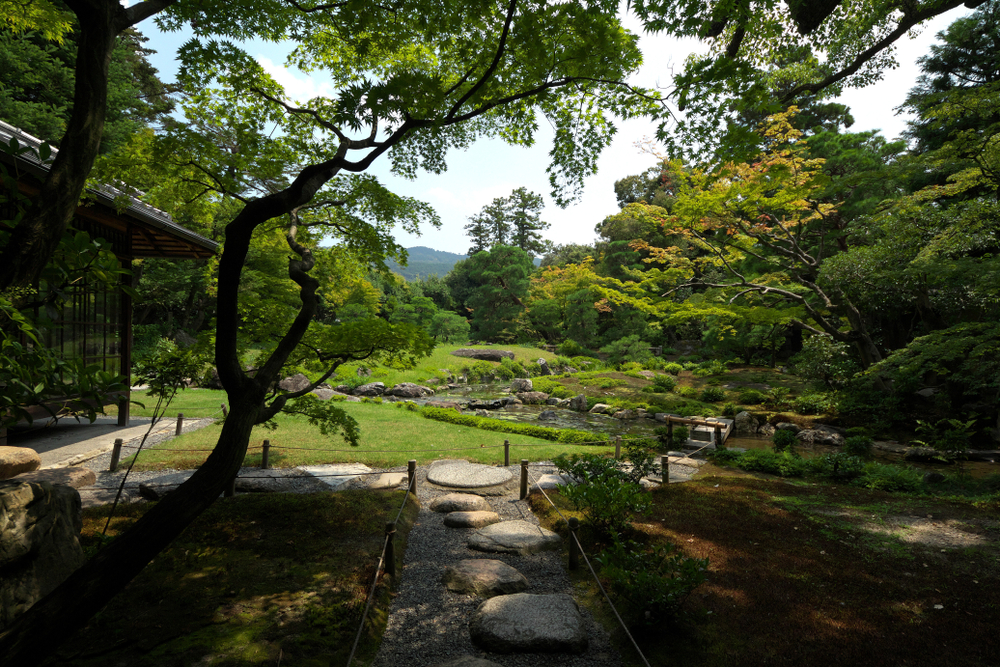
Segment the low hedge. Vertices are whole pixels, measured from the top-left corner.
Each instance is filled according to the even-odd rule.
[[[429,419],[491,431],[524,435],[551,441],[570,444],[596,441],[601,439],[600,435],[580,430],[545,427],[465,414],[449,408],[441,408],[425,407],[420,411],[422,416]]]

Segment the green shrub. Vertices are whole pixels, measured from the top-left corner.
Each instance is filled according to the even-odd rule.
[[[644,369],[644,365],[641,363],[633,361],[629,361],[621,364],[620,369],[623,372],[634,372],[639,371]]]
[[[750,449],[740,454],[734,463],[743,470],[760,472],[785,477],[799,477],[805,474],[809,467],[806,461],[793,452],[788,451],[778,452],[756,449]]]
[[[652,458],[646,450],[630,444],[623,460],[592,454],[560,455],[554,459],[554,463],[561,473],[578,481],[561,487],[561,492],[575,507],[598,532],[610,535],[622,532],[628,525],[632,513],[647,511],[650,505],[649,497],[639,484],[639,480],[655,471]]]
[[[623,363],[630,362],[637,362],[640,364],[652,356],[649,350],[649,344],[641,339],[638,335],[630,335],[613,342],[601,348],[600,351],[608,357],[608,363],[617,366]]]
[[[732,418],[740,412],[742,411],[742,407],[732,402],[727,402],[722,409],[722,415],[725,417]]]
[[[863,472],[852,484],[873,490],[915,492],[920,491],[923,485],[923,474],[912,468],[871,462],[866,464]]]
[[[608,389],[622,386],[626,386],[628,382],[624,380],[613,378],[585,378],[580,381],[581,386],[595,386],[602,389]]]
[[[835,480],[840,481],[852,480],[863,474],[866,463],[862,458],[842,452],[837,452],[821,456],[808,461],[811,471],[815,474]]]
[[[574,356],[571,360],[571,365],[582,371],[589,371],[593,372],[604,368],[604,364],[597,358],[589,356]]]
[[[658,625],[674,616],[687,596],[707,579],[708,559],[685,558],[672,543],[655,547],[645,547],[633,541],[623,542],[616,538],[611,546],[594,559],[601,567],[601,574],[608,583],[613,594],[624,603],[624,609],[629,625]]]
[[[790,391],[787,387],[772,387],[765,397],[765,404],[770,407],[777,408],[783,407],[787,403],[787,399]]]
[[[679,386],[674,389],[676,394],[686,398],[693,398],[697,397],[699,393],[697,389],[693,387],[689,386]]]
[[[687,426],[681,425],[673,426],[673,431],[672,444],[675,449],[682,449],[687,442],[690,436],[690,432]]]
[[[482,382],[494,378],[497,372],[497,367],[494,363],[482,360],[476,360],[466,371],[466,376],[470,382]]]
[[[571,340],[566,340],[557,346],[557,353],[562,357],[568,357],[568,358],[580,356],[586,354],[587,350],[581,345],[575,341]]]
[[[657,375],[653,380],[653,387],[660,393],[666,393],[675,389],[677,385],[677,379],[672,375],[665,374],[661,375]]]
[[[570,398],[573,396],[573,392],[557,381],[548,377],[536,377],[532,381],[534,390],[546,393],[553,397],[561,399]]]
[[[679,374],[683,370],[683,366],[679,363],[673,362],[669,362],[664,364],[663,369],[666,372],[675,375]]]
[[[516,423],[498,419],[463,414],[453,409],[425,407],[420,410],[421,416],[430,419],[491,431],[507,433],[513,433],[535,437],[546,440],[567,443],[579,443],[595,441],[601,439],[590,432],[571,429],[562,429],[538,426],[531,424]]]
[[[661,354],[664,356],[671,355],[675,355],[677,354],[677,350],[675,348],[669,347],[663,347]]]
[[[775,452],[793,451],[798,442],[796,434],[789,430],[780,429],[775,431],[772,437],[772,447]]]
[[[791,404],[793,410],[800,414],[806,415],[827,414],[836,412],[836,401],[834,397],[828,394],[814,393],[803,395],[793,400]]]
[[[873,442],[872,439],[864,435],[854,435],[846,438],[845,443],[842,448],[842,453],[852,456],[864,458],[871,458]]]
[[[699,362],[693,361],[683,362],[683,370],[688,370],[693,371],[699,367]]]
[[[725,391],[719,387],[707,387],[700,393],[700,401],[715,403],[724,400],[726,395]]]
[[[976,419],[965,421],[953,418],[945,418],[932,423],[921,420],[917,420],[918,425],[916,431],[923,439],[915,441],[921,445],[930,447],[940,452],[940,458],[947,460],[961,460],[965,458],[969,446],[970,438],[974,431]]]
[[[728,363],[720,360],[711,360],[699,364],[693,371],[695,376],[704,377],[725,374],[728,370]]]
[[[756,389],[750,388],[744,388],[739,391],[738,398],[741,404],[756,405],[763,403],[767,396],[762,392]]]
[[[530,376],[528,370],[520,363],[514,360],[505,357],[501,361],[499,365],[493,368],[495,376],[502,380],[509,381],[515,378],[526,378]]]
[[[663,369],[667,362],[663,357],[651,357],[643,363],[644,368],[648,370],[663,370]]]

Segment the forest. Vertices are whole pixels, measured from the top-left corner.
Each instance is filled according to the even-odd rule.
[[[6,426],[23,417],[23,407],[70,394],[91,398],[140,380],[166,396],[211,365],[231,405],[214,450],[190,481],[150,510],[0,637],[0,651],[15,664],[32,664],[54,628],[80,628],[216,499],[244,461],[252,427],[294,413],[356,445],[360,424],[335,402],[319,402],[309,393],[353,363],[411,368],[439,343],[554,345],[564,360],[590,358],[620,368],[663,370],[668,360],[649,354],[654,346],[675,363],[776,367],[812,383],[812,401],[830,418],[880,437],[922,437],[993,450],[1000,438],[1000,165],[995,130],[1000,131],[1000,2],[702,2],[698,0],[615,2],[395,2],[390,4],[147,0],[126,7],[112,0],[0,0],[0,119],[59,148],[37,193],[24,194],[6,165],[0,238],[0,409]],[[546,240],[542,198],[521,186],[468,219],[469,257],[446,274],[408,282],[387,269],[385,260],[406,261],[393,232],[441,224],[429,203],[393,193],[368,170],[377,159],[411,180],[447,170],[447,155],[486,137],[530,147],[543,121],[555,130],[549,172],[554,202],[563,206],[577,197],[622,119],[649,118],[658,166],[616,180],[617,213],[578,224],[596,235],[593,244],[555,245]],[[106,242],[74,232],[69,220],[93,183],[113,183],[222,247],[217,257],[179,262],[148,259],[121,268]],[[51,353],[36,343],[70,284],[124,285],[134,302],[134,366],[131,378],[110,375]],[[834,100],[847,87],[865,88],[893,75],[893,43],[922,22],[963,6],[920,63],[922,73],[902,107],[913,118],[901,140],[851,130],[851,110]],[[672,72],[669,89],[646,89],[627,83],[643,59],[636,36],[621,25],[626,10],[651,34],[699,40],[709,48]],[[333,94],[297,101],[250,53],[252,40],[291,44],[288,66],[329,76]],[[159,46],[136,26],[149,18],[161,32],[182,34],[177,81],[164,84],[147,58]],[[297,371],[309,377],[309,388],[276,392],[277,381]]]

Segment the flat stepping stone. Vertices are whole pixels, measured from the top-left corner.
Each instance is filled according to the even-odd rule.
[[[490,511],[460,511],[448,513],[445,517],[444,522],[445,526],[457,528],[482,528],[500,522],[501,518],[496,512]]]
[[[434,484],[445,487],[471,489],[479,489],[502,486],[513,479],[513,475],[508,469],[460,460],[442,460],[433,462],[428,472],[428,481]]]
[[[194,474],[195,470],[188,470],[161,476],[139,483],[139,492],[142,497],[151,500],[159,500],[174,490],[189,479]]]
[[[483,597],[491,597],[522,592],[528,587],[528,581],[518,570],[500,561],[491,559],[467,559],[446,568],[441,581],[450,591],[475,595]]]
[[[568,653],[580,654],[587,650],[588,640],[578,606],[571,596],[565,594],[541,595],[520,593],[491,598],[481,605],[470,620],[470,633],[473,643],[486,650],[499,653],[529,652]]]
[[[559,474],[544,474],[534,483],[530,487],[529,492],[533,492],[540,489],[549,490],[555,489],[560,485],[566,485],[573,481],[569,478]]]
[[[334,464],[303,466],[297,468],[314,476],[332,490],[341,490],[352,487],[357,486],[360,475],[372,472],[371,468],[363,464],[352,463],[350,464]]]
[[[392,490],[404,485],[408,480],[408,474],[404,472],[391,472],[382,474],[369,484],[368,488],[374,490]]]
[[[562,538],[554,532],[522,520],[511,520],[491,525],[481,529],[470,537],[467,544],[471,549],[484,552],[528,555],[548,550],[557,550],[562,548]]]
[[[430,502],[429,507],[432,511],[439,512],[472,511],[491,511],[493,507],[482,497],[474,494],[456,493],[451,493],[437,497]]]
[[[503,667],[498,663],[473,656],[465,655],[443,662],[435,663],[429,667]]]
[[[84,488],[79,490],[81,502],[83,508],[96,507],[114,503],[117,493],[117,489],[110,489]],[[145,502],[145,498],[141,496],[135,486],[126,486],[123,490],[118,503]]]
[[[240,473],[235,482],[235,490],[241,492],[257,493],[276,492],[300,492],[304,490],[304,486],[311,485],[311,491],[316,492],[327,491],[326,487],[320,480],[304,477],[299,469],[270,468],[268,469],[257,469]]]
[[[41,482],[46,482],[71,486],[78,489],[96,484],[96,473],[86,468],[73,466],[60,468],[49,468],[22,473],[16,476],[15,481],[32,483]]]

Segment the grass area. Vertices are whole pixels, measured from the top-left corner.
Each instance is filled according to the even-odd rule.
[[[350,491],[333,494],[268,494],[239,496],[215,503],[91,622],[66,645],[48,665],[158,667],[195,664],[220,666],[285,664],[308,667],[346,664],[384,541],[385,522],[394,519],[404,496],[401,492]],[[366,663],[374,657],[388,614],[391,579],[382,578],[358,655]],[[95,548],[109,508],[84,509],[84,527],[81,538],[85,548]],[[119,507],[109,534],[116,534],[135,521],[150,505],[139,503]],[[399,560],[418,507],[411,499],[397,527],[396,540]]]
[[[661,487],[652,493],[653,509],[634,520],[632,538],[651,544],[674,543],[688,556],[710,559],[709,579],[688,598],[677,622],[633,629],[650,664],[682,664],[688,667],[783,664],[817,667],[846,665],[973,666],[1000,664],[1000,645],[994,640],[1000,612],[995,591],[1000,583],[998,501],[974,504],[819,484],[791,483],[744,474],[720,476],[709,470],[694,482]],[[615,625],[589,574],[576,574],[580,596],[611,629]],[[558,530],[558,518],[545,499],[536,494],[531,501],[543,524]],[[619,628],[614,629],[626,662],[641,664]],[[551,494],[566,514],[574,512],[559,493]],[[591,542],[584,545],[591,554],[600,548]]]
[[[178,391],[175,397],[166,408],[166,417],[176,417],[178,413],[184,414],[186,419],[191,418],[214,416],[221,417],[221,406],[228,403],[226,392],[219,390],[190,388]],[[133,391],[132,396],[133,404],[131,410],[131,415],[137,417],[152,417],[156,404],[156,399],[150,396],[147,391]]]
[[[245,465],[260,465],[260,446],[265,438],[271,441],[270,462],[271,467],[288,467],[326,463],[357,462],[376,467],[404,466],[412,458],[422,465],[438,459],[457,458],[491,464],[503,463],[503,444],[505,437],[511,441],[510,457],[512,462],[525,458],[535,461],[550,459],[563,452],[606,452],[610,448],[555,443],[528,436],[509,435],[424,419],[416,412],[396,407],[402,404],[344,403],[339,404],[362,425],[360,446],[352,449],[341,438],[324,436],[303,417],[285,414],[278,417],[279,429],[272,431],[260,426],[254,428]],[[143,450],[134,469],[147,470],[170,468],[188,469],[200,466],[218,439],[218,426],[211,426],[173,439],[161,449]],[[181,397],[186,401],[187,391]]]

